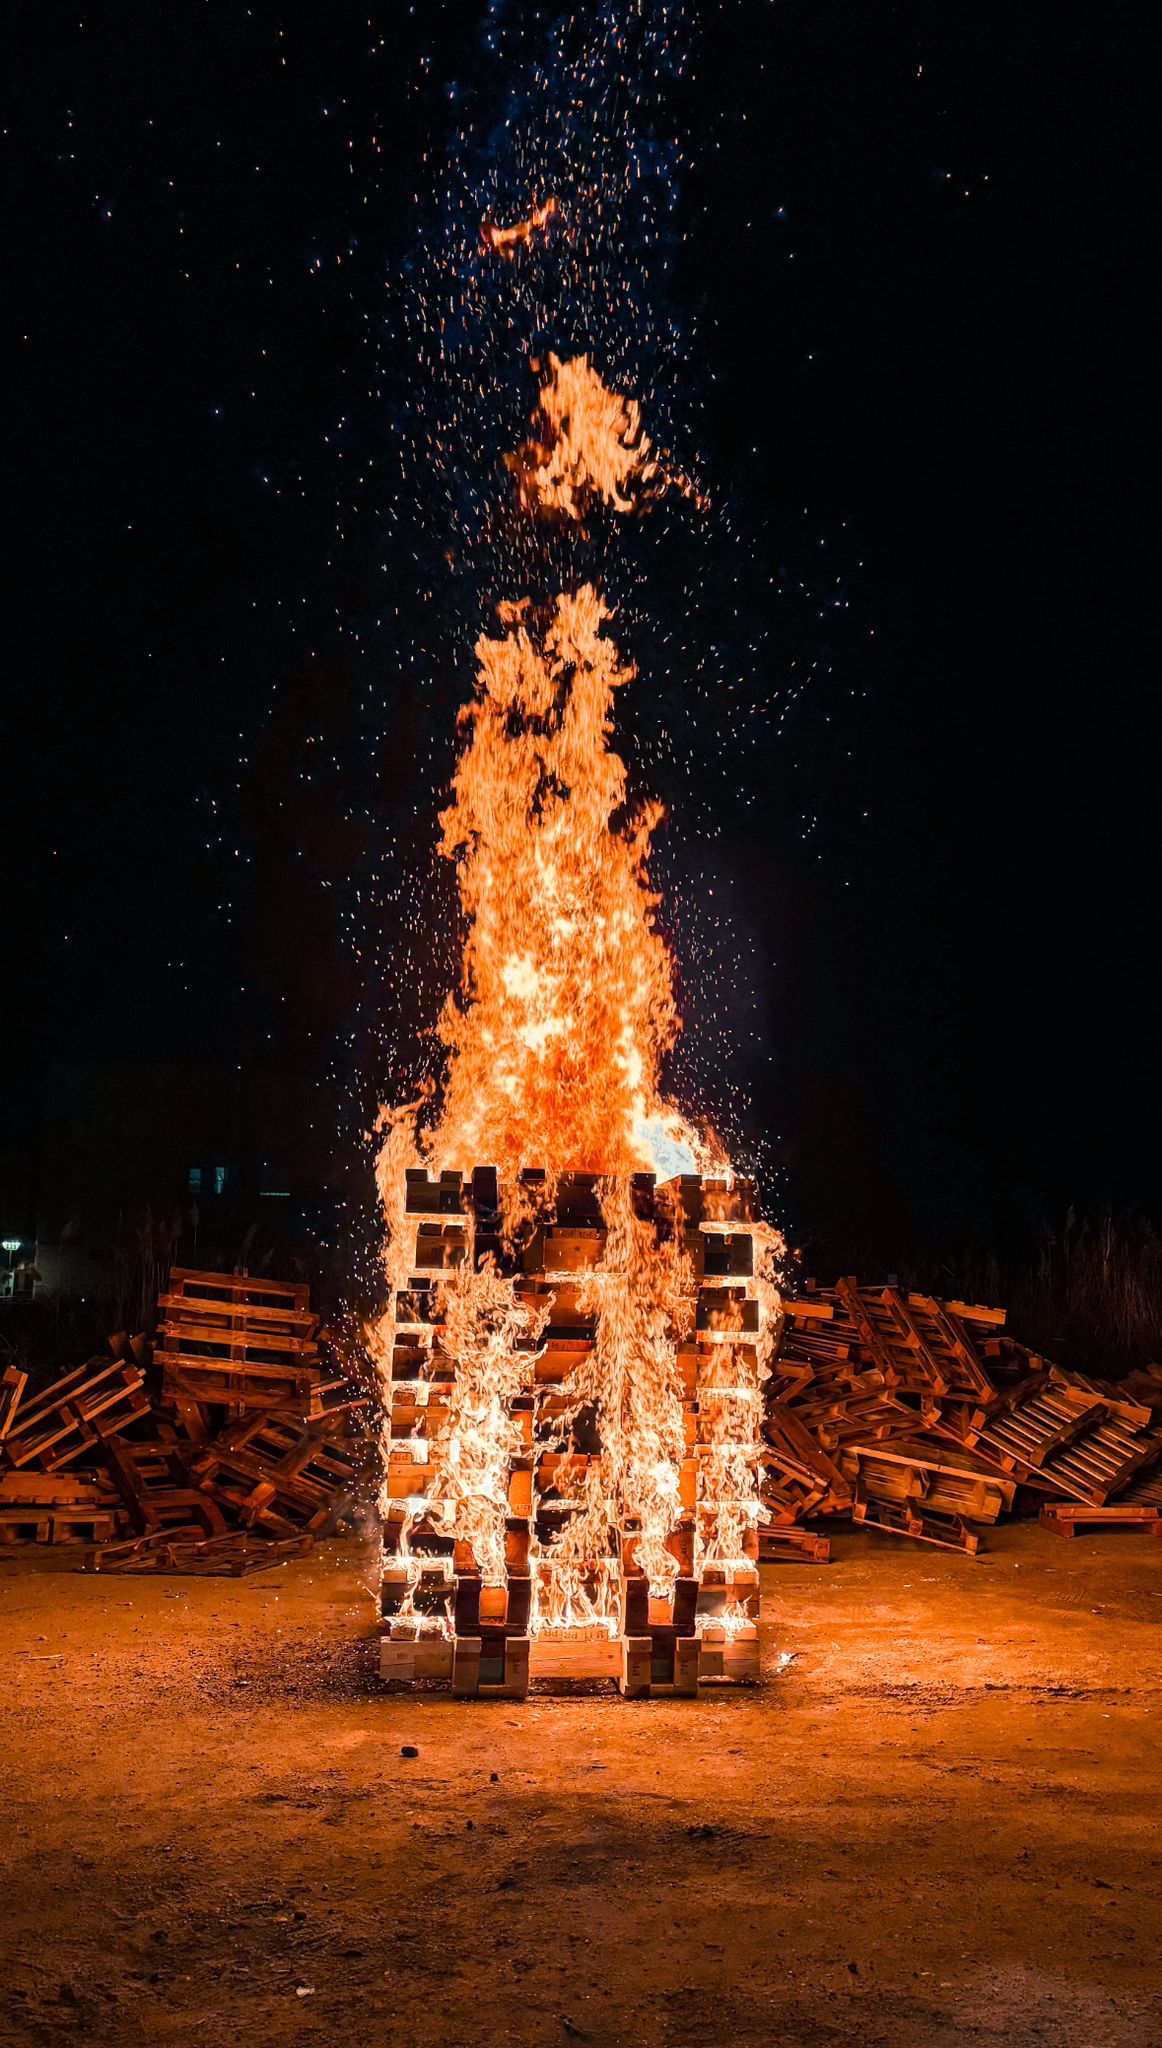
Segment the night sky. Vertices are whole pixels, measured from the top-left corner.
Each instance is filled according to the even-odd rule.
[[[672,809],[661,859],[691,1032],[685,1083],[764,1167],[770,1207],[824,1254],[1010,1240],[1070,1206],[1162,1209],[1156,998],[1159,853],[1153,475],[1147,452],[1156,351],[1145,307],[1154,244],[1145,7],[730,0],[693,9],[688,68],[661,93],[678,141],[665,318],[686,342],[656,369],[717,504],[719,561],[686,619],[680,540],[648,576],[654,618],[685,621],[652,697],[648,616],[626,633],[643,671],[624,751]],[[460,597],[420,647],[415,572],[428,524],[414,464],[426,379],[401,339],[398,293],[432,234],[456,129],[502,115],[505,83],[482,57],[481,28],[512,10],[450,1],[288,11],[224,0],[70,8],[18,7],[6,120],[12,580],[4,739],[5,917],[1,1147],[6,1199],[30,1221],[41,1091],[49,1058],[212,1059],[322,1075],[355,1136],[375,1092],[399,1098],[408,1036],[432,1014],[406,980],[401,924],[452,755],[451,711],[470,691],[471,604]],[[447,885],[433,887],[432,954],[415,972],[438,981],[455,940]],[[717,610],[713,687],[683,686],[684,661]],[[557,12],[525,7],[530,36]]]

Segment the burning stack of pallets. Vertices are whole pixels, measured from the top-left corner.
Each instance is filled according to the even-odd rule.
[[[680,1507],[665,1542],[678,1568],[666,1595],[654,1593],[636,1558],[638,1527],[625,1516],[608,1529],[609,1554],[588,1559],[588,1584],[607,1588],[604,1608],[591,1620],[553,1622],[564,1603],[553,1596],[563,1531],[584,1497],[586,1470],[597,1468],[601,1450],[597,1424],[576,1411],[595,1341],[595,1321],[584,1281],[601,1262],[608,1235],[594,1174],[564,1174],[548,1206],[538,1195],[539,1172],[521,1176],[536,1221],[518,1234],[517,1249],[501,1241],[497,1173],[481,1168],[469,1175],[408,1173],[406,1207],[415,1232],[411,1283],[396,1302],[382,1592],[382,1676],[404,1682],[444,1680],[461,1696],[522,1697],[533,1678],[613,1678],[626,1696],[696,1692],[700,1683],[758,1678],[758,1540],[753,1518],[739,1558],[695,1566],[708,1552],[700,1468],[722,1450],[723,1431],[710,1429],[722,1396],[716,1384],[723,1343],[746,1353],[753,1375],[761,1310],[754,1279],[753,1184],[685,1178],[659,1187],[650,1173],[632,1177],[632,1209],[643,1224],[682,1232],[698,1290],[694,1327],[677,1347],[686,1449],[679,1470]],[[435,1445],[447,1427],[458,1367],[442,1339],[447,1297],[439,1280],[465,1261],[471,1240],[476,1267],[489,1256],[516,1284],[518,1299],[548,1315],[544,1330],[524,1341],[522,1369],[504,1421],[517,1448],[508,1461],[504,1584],[487,1584],[472,1545],[446,1533]],[[749,1473],[757,1496],[757,1414]]]
[[[843,1515],[868,1527],[973,1554],[979,1545],[978,1525],[1039,1507],[1042,1523],[1064,1536],[1086,1527],[1136,1525],[1162,1534],[1162,1367],[1152,1367],[1113,1386],[1055,1366],[1007,1337],[1004,1311],[841,1279],[835,1288],[784,1301],[784,1331],[768,1392],[763,1496],[772,1518],[761,1530],[762,1556],[827,1561],[829,1541],[812,1523]]]
[[[241,1575],[298,1554],[341,1521],[367,1491],[370,1444],[357,1436],[355,1419],[366,1405],[343,1381],[324,1378],[307,1287],[238,1275],[175,1269],[159,1302],[161,1321],[155,1342],[122,1336],[110,1340],[112,1356],[96,1358],[29,1397],[24,1375],[9,1369],[0,1386],[0,1542],[88,1543],[94,1570],[160,1571]]]

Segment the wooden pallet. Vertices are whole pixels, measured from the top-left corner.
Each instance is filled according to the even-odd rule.
[[[207,1538],[199,1526],[182,1529],[172,1529],[93,1549],[87,1561],[88,1569],[98,1573],[164,1574],[241,1577],[272,1568],[310,1550],[314,1538],[302,1533],[286,1539],[266,1540],[244,1531],[233,1531]]]
[[[965,1436],[968,1445],[977,1445],[1023,1483],[1099,1506],[1123,1489],[1140,1469],[1156,1463],[1162,1455],[1162,1437],[1111,1412],[1103,1398],[1092,1399],[1088,1388],[1077,1392],[1063,1374],[1052,1378],[1047,1372],[972,1416]]]
[[[151,1405],[144,1383],[144,1373],[138,1365],[95,1358],[30,1399],[25,1399],[8,1431],[4,1449],[8,1462],[18,1470],[33,1464],[43,1471],[55,1470],[88,1457],[90,1461],[104,1431],[125,1430],[148,1415]]]
[[[204,1417],[208,1408],[226,1406],[235,1416],[266,1408],[309,1408],[320,1386],[317,1317],[311,1312],[307,1286],[261,1279],[245,1274],[222,1274],[175,1268],[158,1303],[162,1316],[154,1352],[155,1363],[162,1369],[162,1396],[178,1410],[197,1402]]]
[[[995,1523],[1002,1512],[1012,1506],[1018,1482],[998,1472],[970,1451],[956,1452],[951,1447],[917,1438],[895,1438],[883,1443],[845,1445],[839,1454],[841,1468],[853,1484],[858,1484],[865,1499],[914,1504],[931,1512]]]
[[[958,1515],[944,1518],[915,1511],[905,1504],[857,1499],[853,1507],[853,1519],[863,1526],[973,1556],[979,1550],[979,1538]]]
[[[216,1440],[189,1452],[189,1469],[195,1485],[227,1507],[245,1527],[259,1527],[285,1538],[303,1531],[321,1535],[352,1505],[361,1483],[362,1463],[326,1427],[261,1416],[227,1428]]]
[[[783,1303],[786,1324],[777,1370],[806,1366],[814,1379],[824,1379],[832,1390],[859,1379],[867,1391],[937,1398],[989,1398],[994,1390],[980,1353],[983,1335],[993,1336],[1004,1312],[952,1303],[890,1287],[861,1288],[853,1278],[842,1278],[834,1287]]]
[[[1041,1506],[1039,1519],[1042,1526],[1063,1537],[1072,1538],[1081,1530],[1125,1526],[1141,1528],[1147,1533],[1162,1534],[1162,1509],[1156,1506],[1115,1503],[1104,1505],[1052,1502]]]
[[[315,1533],[325,1533],[338,1524],[362,1494],[368,1464],[359,1447],[341,1438],[342,1416],[319,1421],[293,1419],[283,1414],[264,1412],[228,1426],[213,1444],[193,1454],[190,1467],[203,1486],[224,1471],[233,1482],[267,1483],[274,1489],[272,1498],[281,1514]]]
[[[760,1562],[783,1562],[827,1563],[830,1558],[831,1545],[829,1537],[799,1525],[770,1523],[760,1527],[759,1536]]]
[[[108,1435],[102,1439],[103,1453],[111,1479],[121,1497],[130,1526],[139,1537],[196,1525],[205,1539],[226,1534],[227,1522],[218,1501],[192,1483],[185,1448],[175,1440],[133,1442]]]

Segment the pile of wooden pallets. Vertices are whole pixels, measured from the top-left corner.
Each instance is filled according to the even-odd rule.
[[[175,1270],[159,1304],[163,1317],[154,1343],[121,1335],[110,1340],[110,1356],[93,1359],[30,1397],[24,1375],[9,1369],[0,1382],[0,1541],[88,1544],[93,1570],[246,1573],[298,1553],[340,1522],[374,1491],[373,1454],[360,1420],[367,1404],[342,1381],[324,1376],[308,1288],[248,1276]]]
[[[712,1494],[704,1474],[731,1451],[750,1461],[750,1506],[757,1510],[760,1405],[756,1357],[762,1307],[755,1281],[755,1191],[748,1181],[718,1182],[693,1176],[658,1186],[651,1174],[634,1175],[629,1190],[637,1223],[683,1244],[691,1279],[690,1324],[676,1345],[684,1452],[678,1464],[678,1501],[665,1545],[678,1567],[666,1594],[654,1593],[637,1559],[638,1524],[612,1510],[604,1537],[580,1562],[587,1611],[563,1619],[562,1572],[578,1577],[578,1552],[567,1534],[601,1458],[600,1419],[583,1405],[597,1322],[585,1279],[600,1267],[609,1237],[595,1174],[566,1173],[548,1198],[542,1173],[521,1175],[530,1222],[502,1242],[496,1173],[479,1168],[469,1175],[408,1173],[406,1208],[414,1233],[411,1278],[396,1302],[384,1535],[382,1676],[397,1681],[443,1680],[463,1696],[522,1697],[533,1679],[612,1679],[627,1697],[695,1693],[700,1684],[758,1678],[758,1534],[753,1512],[736,1556],[715,1563]],[[447,1532],[456,1517],[441,1514],[439,1451],[456,1397],[458,1365],[444,1341],[448,1289],[440,1284],[469,1258],[477,1271],[487,1258],[516,1287],[516,1299],[547,1319],[523,1347],[504,1419],[509,1443],[504,1553],[503,1583],[488,1583],[472,1544]],[[753,1413],[741,1416],[732,1445],[728,1387],[720,1385],[739,1364],[756,1389]]]
[[[769,1387],[763,1493],[771,1518],[760,1534],[763,1558],[811,1556],[790,1537],[809,1534],[802,1524],[845,1517],[866,1526],[973,1554],[979,1546],[979,1528],[1012,1513],[1040,1511],[1044,1526],[1071,1537],[1078,1529],[1130,1525],[1162,1533],[1162,1367],[1152,1367],[1114,1386],[1063,1370],[1013,1341],[1004,1331],[1005,1311],[841,1279],[834,1288],[783,1301],[784,1327]]]

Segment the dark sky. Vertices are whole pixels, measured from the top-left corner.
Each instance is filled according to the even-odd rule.
[[[706,472],[795,578],[822,549],[848,606],[781,746],[762,756],[765,801],[725,823],[713,863],[748,956],[761,1040],[737,1071],[782,1174],[778,1202],[804,1240],[836,1250],[1002,1237],[1075,1205],[1162,1208],[1156,999],[1149,999],[1158,923],[1155,479],[1148,457],[1157,341],[1145,309],[1154,238],[1145,7],[730,0],[706,7],[681,114],[688,158],[676,293],[700,323],[695,365]],[[476,59],[481,4],[299,9],[187,0],[96,9],[20,5],[7,91],[10,539],[8,686],[3,730],[6,933],[0,1083],[7,1199],[22,1202],[49,1057],[212,1057],[343,1072],[353,1020],[379,999],[342,934],[380,802],[398,815],[422,800],[423,714],[376,633],[393,421],[374,407],[384,282],[407,254]],[[812,627],[805,612],[769,658],[810,664]],[[368,691],[393,744],[365,746]],[[670,856],[688,891],[699,883],[697,851]]]

